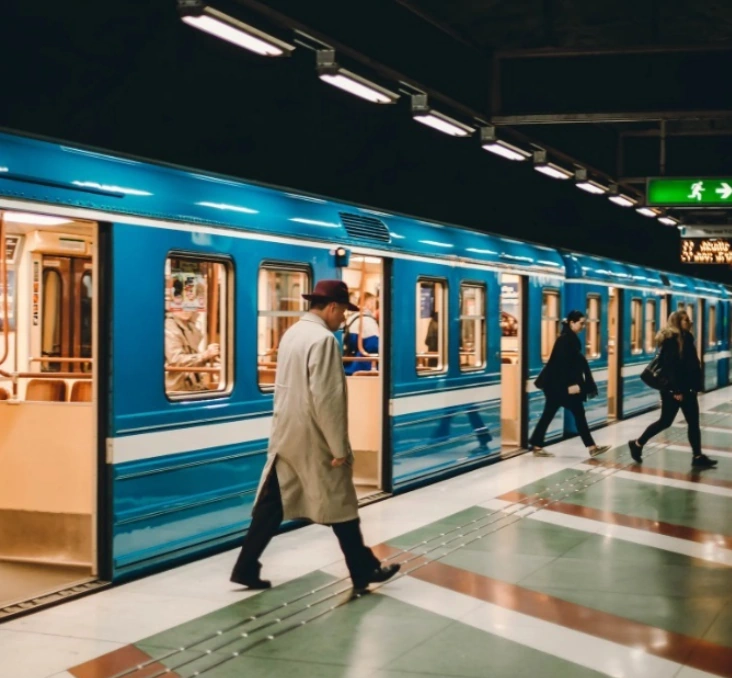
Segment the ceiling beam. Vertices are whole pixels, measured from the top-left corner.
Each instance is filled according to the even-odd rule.
[[[494,54],[497,59],[533,59],[587,57],[592,56],[610,56],[679,53],[722,52],[732,51],[732,44],[721,44],[717,45],[645,45],[633,47],[596,48],[592,49],[582,48],[566,48],[548,47],[528,49],[497,50]]]
[[[548,113],[492,116],[491,121],[494,125],[502,126],[561,124],[581,124],[622,123],[671,120],[710,120],[724,118],[729,118],[730,110],[700,110],[698,111],[645,111],[623,112],[589,113]]]

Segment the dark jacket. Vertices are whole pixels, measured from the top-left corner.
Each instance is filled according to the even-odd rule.
[[[683,347],[680,351],[677,335],[669,330],[663,330],[658,334],[661,339],[659,359],[661,368],[660,377],[663,384],[663,391],[675,393],[697,392],[702,390],[702,374],[701,365],[696,351],[694,336],[688,332],[683,332]]]
[[[597,387],[592,377],[589,365],[582,351],[582,346],[578,336],[566,325],[556,341],[549,359],[535,382],[536,387],[544,391],[547,396],[562,399],[569,396],[568,390],[571,385],[578,385],[583,400],[597,396]]]

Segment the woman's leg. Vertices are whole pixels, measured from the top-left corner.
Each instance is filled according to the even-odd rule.
[[[658,420],[649,425],[642,435],[637,440],[637,444],[642,447],[653,437],[670,426],[673,422],[681,405],[670,393],[661,392],[662,405],[661,414]]]
[[[547,430],[550,424],[560,407],[560,401],[545,394],[545,404],[543,412],[529,440],[530,445],[541,448],[544,444],[544,439]]]
[[[688,426],[688,437],[694,457],[702,454],[701,443],[700,420],[699,408],[697,395],[693,393],[684,394],[683,399],[680,405]]]
[[[565,407],[574,415],[576,426],[579,434],[585,446],[592,449],[596,446],[589,429],[583,404],[582,397],[578,395],[568,397]]]

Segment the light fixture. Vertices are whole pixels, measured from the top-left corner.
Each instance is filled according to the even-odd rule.
[[[5,219],[10,222],[24,224],[43,226],[56,226],[71,223],[71,219],[31,213],[21,212],[5,212]]]
[[[533,157],[534,163],[534,169],[552,178],[563,180],[569,179],[573,176],[572,172],[558,165],[547,161],[547,153],[544,149],[540,150],[534,151]]]
[[[608,193],[608,199],[612,202],[622,207],[632,207],[637,204],[637,200],[628,196],[628,195],[621,193],[617,184],[611,184]]]
[[[675,226],[679,224],[678,220],[672,217],[663,215],[658,217],[659,222],[665,225],[671,226]]]
[[[209,7],[200,0],[178,0],[178,10],[183,22],[198,29],[263,56],[289,56],[295,47],[213,8]]]
[[[638,213],[646,217],[653,218],[657,217],[659,214],[659,210],[645,206],[641,207],[637,207],[636,210]]]
[[[479,128],[480,136],[480,143],[483,149],[510,160],[517,161],[524,161],[531,156],[531,152],[497,138],[495,126],[486,126]]]
[[[393,92],[339,66],[335,59],[335,50],[319,50],[316,54],[316,67],[319,78],[325,82],[361,98],[379,104],[393,104],[398,100],[399,94]]]
[[[575,170],[575,182],[576,187],[589,193],[597,195],[601,195],[607,192],[607,187],[595,181],[588,178],[587,170],[583,168]]]
[[[464,137],[470,136],[475,130],[470,126],[460,122],[438,111],[434,110],[427,104],[427,94],[413,94],[411,107],[412,117],[419,122],[451,136]]]

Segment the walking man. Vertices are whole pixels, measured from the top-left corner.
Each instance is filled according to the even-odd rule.
[[[230,581],[255,589],[270,588],[271,582],[260,578],[261,555],[284,519],[305,518],[317,523],[331,526],[340,543],[355,590],[363,590],[371,583],[386,581],[400,569],[398,564],[383,566],[370,549],[364,545],[358,514],[358,503],[352,474],[353,456],[348,437],[347,390],[340,348],[333,333],[343,324],[346,310],[359,311],[349,300],[347,284],[338,280],[323,280],[318,282],[312,294],[302,296],[311,302],[309,311],[284,334],[278,350],[275,384],[273,421],[267,460],[261,479],[250,525]]]

